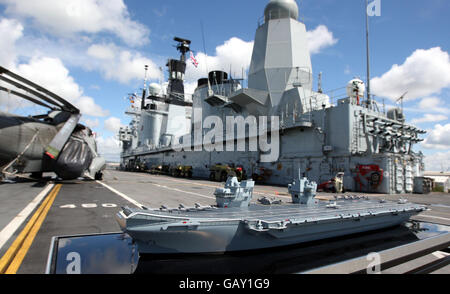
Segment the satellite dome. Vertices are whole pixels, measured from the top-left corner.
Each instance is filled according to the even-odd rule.
[[[266,22],[272,19],[291,18],[297,20],[299,16],[299,11],[297,3],[293,0],[271,0],[268,4],[265,9],[265,20]]]
[[[364,98],[364,94],[366,89],[366,87],[363,81],[359,79],[353,79],[348,83],[346,88],[347,92],[347,95],[351,98],[352,102],[353,103],[357,102],[359,105],[359,100],[363,98]]]
[[[157,96],[161,94],[162,90],[162,89],[161,85],[160,85],[156,83],[151,83],[149,86],[149,93],[154,96]]]

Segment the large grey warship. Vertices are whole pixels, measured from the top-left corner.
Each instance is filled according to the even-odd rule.
[[[159,209],[133,209],[126,207],[116,215],[116,219],[124,232],[131,236],[136,243],[140,254],[171,254],[218,253],[264,249],[284,246],[374,230],[400,225],[414,215],[426,210],[426,206],[410,203],[402,198],[397,202],[381,200],[370,200],[366,197],[338,197],[333,201],[327,202],[315,200],[317,184],[301,177],[300,171],[299,176],[289,187],[293,203],[268,205],[251,204],[254,181],[243,181],[239,183],[236,177],[229,177],[224,188],[218,188],[215,193],[217,206],[206,207],[196,204],[194,208],[181,205],[177,208],[170,208],[163,206]]]
[[[325,94],[320,86],[314,91],[312,68],[305,24],[299,21],[299,10],[295,0],[271,0],[266,6],[263,20],[258,25],[248,77],[248,88],[242,88],[241,83],[225,72],[216,69],[208,74],[208,78],[200,79],[191,101],[184,92],[183,81],[186,69],[186,53],[190,51],[190,41],[175,37],[182,58],[168,61],[169,81],[167,92],[155,83],[145,87],[140,106],[127,111],[133,118],[129,126],[120,130],[119,137],[122,143],[121,166],[124,170],[149,170],[154,166],[168,170],[177,168],[189,170],[188,174],[198,178],[215,178],[210,170],[214,165],[240,166],[249,177],[257,178],[268,184],[287,185],[295,175],[296,170],[301,169],[308,178],[320,184],[329,180],[339,173],[343,174],[344,190],[393,194],[412,193],[414,189],[414,178],[422,176],[424,168],[422,154],[414,152],[413,145],[423,140],[418,136],[426,132],[406,123],[402,109],[397,108],[386,111],[380,109],[370,93],[365,93],[365,84],[359,79],[351,80],[346,88],[346,97],[337,100]],[[256,135],[244,126],[245,134],[239,137],[237,128],[231,129],[231,138],[239,138],[230,143],[235,147],[231,153],[222,146],[230,144],[226,133],[221,139],[216,135],[214,146],[203,146],[201,139],[211,133],[212,128],[205,121],[212,117],[224,118],[230,117],[247,122],[261,116],[269,117],[267,121],[259,122],[259,128],[273,129],[273,118],[277,118],[280,126],[275,130],[277,136],[271,136],[266,133]],[[260,140],[264,135],[279,143],[279,154],[270,160],[263,159],[268,156],[267,150],[250,150],[254,139]],[[174,146],[178,141],[189,145],[188,150],[175,150]],[[245,141],[245,149],[238,149],[241,143]]]

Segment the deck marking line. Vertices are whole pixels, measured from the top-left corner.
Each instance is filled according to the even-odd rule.
[[[188,181],[178,180],[170,178],[165,178],[165,180],[175,182],[186,184],[193,184],[193,185],[209,187],[216,188],[223,188],[223,186],[218,186],[206,184],[192,182]],[[271,197],[275,196],[281,198],[287,198],[291,199],[291,197],[289,196],[282,196],[286,194],[284,193],[280,193],[277,195],[267,190],[263,190],[262,192],[254,191],[253,190],[253,194],[257,194],[265,196],[271,196]],[[149,176],[154,179],[153,175],[149,174],[144,174],[147,176],[145,176],[141,174],[137,174],[138,176],[145,177]]]
[[[0,260],[0,274],[8,273],[9,267],[18,253],[22,248],[26,240],[30,236],[34,241],[34,236],[29,235],[39,220],[40,216],[44,214],[43,213],[48,204],[51,206],[56,195],[55,191],[59,191],[61,185],[55,186],[42,203],[31,218],[30,220],[22,231],[5,254]],[[45,219],[46,212],[44,217]]]
[[[428,218],[439,219],[443,220],[450,221],[450,219],[448,218],[441,217],[429,215],[417,215],[417,217],[423,217]]]
[[[22,211],[6,226],[0,232],[0,250],[13,235],[17,230],[34,210],[54,186],[54,184],[48,184]]]
[[[46,204],[48,203],[50,194],[42,203],[40,207],[36,211],[20,234],[18,236],[5,254],[0,260],[0,274],[4,273],[17,252],[22,244],[24,240],[30,231],[33,225],[36,221],[41,213]]]
[[[100,181],[95,181],[98,183],[102,185],[106,188],[108,189],[119,196],[123,198],[134,205],[140,208],[142,208],[145,206],[124,194],[111,187],[104,183]]]
[[[172,188],[165,186],[157,184],[151,184],[153,185],[164,189],[176,191],[178,192],[190,194],[195,196],[200,197],[211,199],[217,199],[214,197],[208,196],[192,192],[186,191],[181,190],[176,188]]]
[[[30,232],[24,241],[20,249],[17,253],[15,257],[12,261],[5,273],[8,274],[16,274],[20,267],[31,246],[41,227],[46,218],[48,213],[52,206],[56,197],[58,194],[63,184],[58,184],[52,191],[47,204],[44,208],[38,219],[32,228]]]

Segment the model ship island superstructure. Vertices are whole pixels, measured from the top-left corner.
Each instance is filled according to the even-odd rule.
[[[398,225],[424,210],[426,206],[409,203],[403,199],[397,203],[380,200],[370,200],[366,197],[337,197],[329,203],[315,200],[317,184],[301,177],[299,171],[299,177],[288,187],[293,203],[274,205],[263,205],[251,204],[254,181],[238,181],[236,177],[229,177],[224,188],[217,189],[215,193],[217,206],[206,207],[196,204],[194,208],[181,205],[177,208],[170,208],[163,206],[159,209],[133,209],[126,207],[116,215],[116,219],[124,232],[130,235],[137,244],[140,254],[218,253],[264,249],[279,247],[385,228]]]
[[[184,92],[183,81],[190,41],[176,38],[181,56],[180,60],[169,60],[169,86],[165,94],[156,83],[149,86],[149,95],[144,91],[141,108],[128,111],[134,117],[129,126],[120,130],[120,139],[123,143],[121,163],[122,169],[133,170],[140,168],[148,171],[156,166],[161,170],[188,169],[187,174],[202,178],[215,178],[210,169],[216,165],[239,166],[250,177],[272,184],[287,185],[294,176],[295,171],[301,169],[306,177],[320,184],[329,180],[339,173],[344,174],[343,181],[345,190],[394,194],[413,192],[414,178],[422,175],[424,167],[422,154],[413,152],[412,146],[421,141],[419,135],[426,132],[406,123],[401,108],[392,109],[385,113],[380,110],[370,95],[365,99],[365,84],[359,79],[352,80],[347,87],[347,97],[331,104],[329,96],[320,89],[313,91],[313,75],[305,25],[298,20],[299,13],[297,3],[292,0],[271,0],[265,8],[264,22],[257,28],[248,79],[248,88],[242,88],[241,84],[223,71],[212,71],[206,79],[200,79],[190,102]],[[231,144],[234,148],[231,153],[226,147],[230,129],[221,136],[216,135],[212,145],[206,146],[202,138],[208,137],[217,125],[212,118],[220,118],[224,122],[230,117],[249,123],[255,118],[258,123],[258,129],[272,130],[270,134],[262,132],[252,133],[251,128],[244,125],[244,135],[238,136],[239,126],[231,129]],[[259,142],[264,140],[277,147],[252,150],[254,141]],[[190,147],[183,150],[173,148],[179,141]],[[275,117],[280,126],[274,129]],[[258,117],[268,118],[261,122]]]

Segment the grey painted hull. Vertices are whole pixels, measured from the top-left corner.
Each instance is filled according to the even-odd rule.
[[[222,215],[220,210],[216,212],[217,218],[203,217],[194,217],[195,213],[191,213],[190,217],[181,214],[178,220],[172,219],[162,223],[152,222],[146,223],[142,218],[137,223],[132,220],[141,213],[141,217],[145,214],[164,218],[164,214],[154,214],[150,212],[135,212],[127,216],[122,212],[118,214],[117,219],[122,229],[136,241],[141,254],[216,253],[254,250],[278,247],[375,230],[399,225],[406,221],[412,216],[427,208],[423,206],[410,204],[401,209],[395,204],[384,205],[378,212],[376,206],[372,203],[365,208],[361,206],[341,213],[337,210],[324,208],[324,206],[312,209],[302,207],[298,205],[289,205],[284,207],[300,208],[301,213],[297,215],[285,215],[281,213],[271,218],[271,214],[277,214],[270,208],[260,208],[257,215],[242,213],[242,218],[226,219],[227,215]],[[310,209],[313,214],[322,209],[325,213],[316,217],[307,214]],[[266,215],[266,220],[262,220],[262,227],[257,225]],[[169,213],[167,217],[174,218],[173,213]]]

